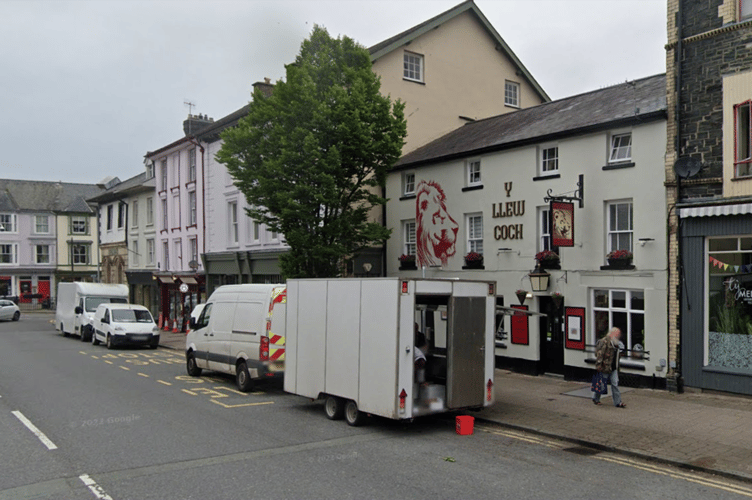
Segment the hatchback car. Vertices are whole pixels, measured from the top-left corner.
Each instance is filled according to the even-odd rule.
[[[20,318],[20,311],[17,305],[13,302],[9,300],[0,300],[0,320],[9,320],[18,321]]]

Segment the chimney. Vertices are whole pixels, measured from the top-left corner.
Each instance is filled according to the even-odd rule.
[[[270,97],[272,94],[274,86],[271,82],[270,78],[265,77],[263,82],[259,82],[253,83],[254,90],[259,89],[262,93],[264,97]]]
[[[183,123],[183,127],[185,135],[188,136],[194,135],[198,133],[213,123],[214,119],[209,117],[202,114],[194,115],[189,114],[187,119]]]

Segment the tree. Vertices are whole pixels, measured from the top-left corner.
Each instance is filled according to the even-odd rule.
[[[247,211],[249,216],[285,236],[290,251],[280,257],[281,272],[286,278],[336,276],[343,258],[365,247],[383,243],[391,232],[381,224],[369,220],[370,209],[387,202],[381,195],[388,170],[400,156],[406,133],[403,103],[381,95],[379,77],[372,72],[369,52],[348,37],[332,39],[324,28],[315,26],[309,39],[304,41],[295,62],[286,67],[286,81],[276,82],[272,96],[264,97],[258,89],[254,92],[248,115],[222,134],[223,144],[217,155],[218,162],[224,163],[251,207]]]

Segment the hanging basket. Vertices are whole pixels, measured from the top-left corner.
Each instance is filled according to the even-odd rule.
[[[557,309],[560,309],[563,304],[564,299],[564,295],[552,295],[552,300]]]
[[[524,305],[527,295],[527,292],[525,291],[518,291],[516,292],[515,292],[518,299],[520,303],[520,305]]]

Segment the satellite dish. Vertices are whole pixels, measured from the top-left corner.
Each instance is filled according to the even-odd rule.
[[[191,260],[188,264],[191,269],[195,271],[199,266],[199,263],[195,260]]]
[[[674,170],[677,176],[681,178],[686,179],[693,177],[699,173],[702,168],[702,164],[696,157],[684,156],[677,160],[674,165]]]

